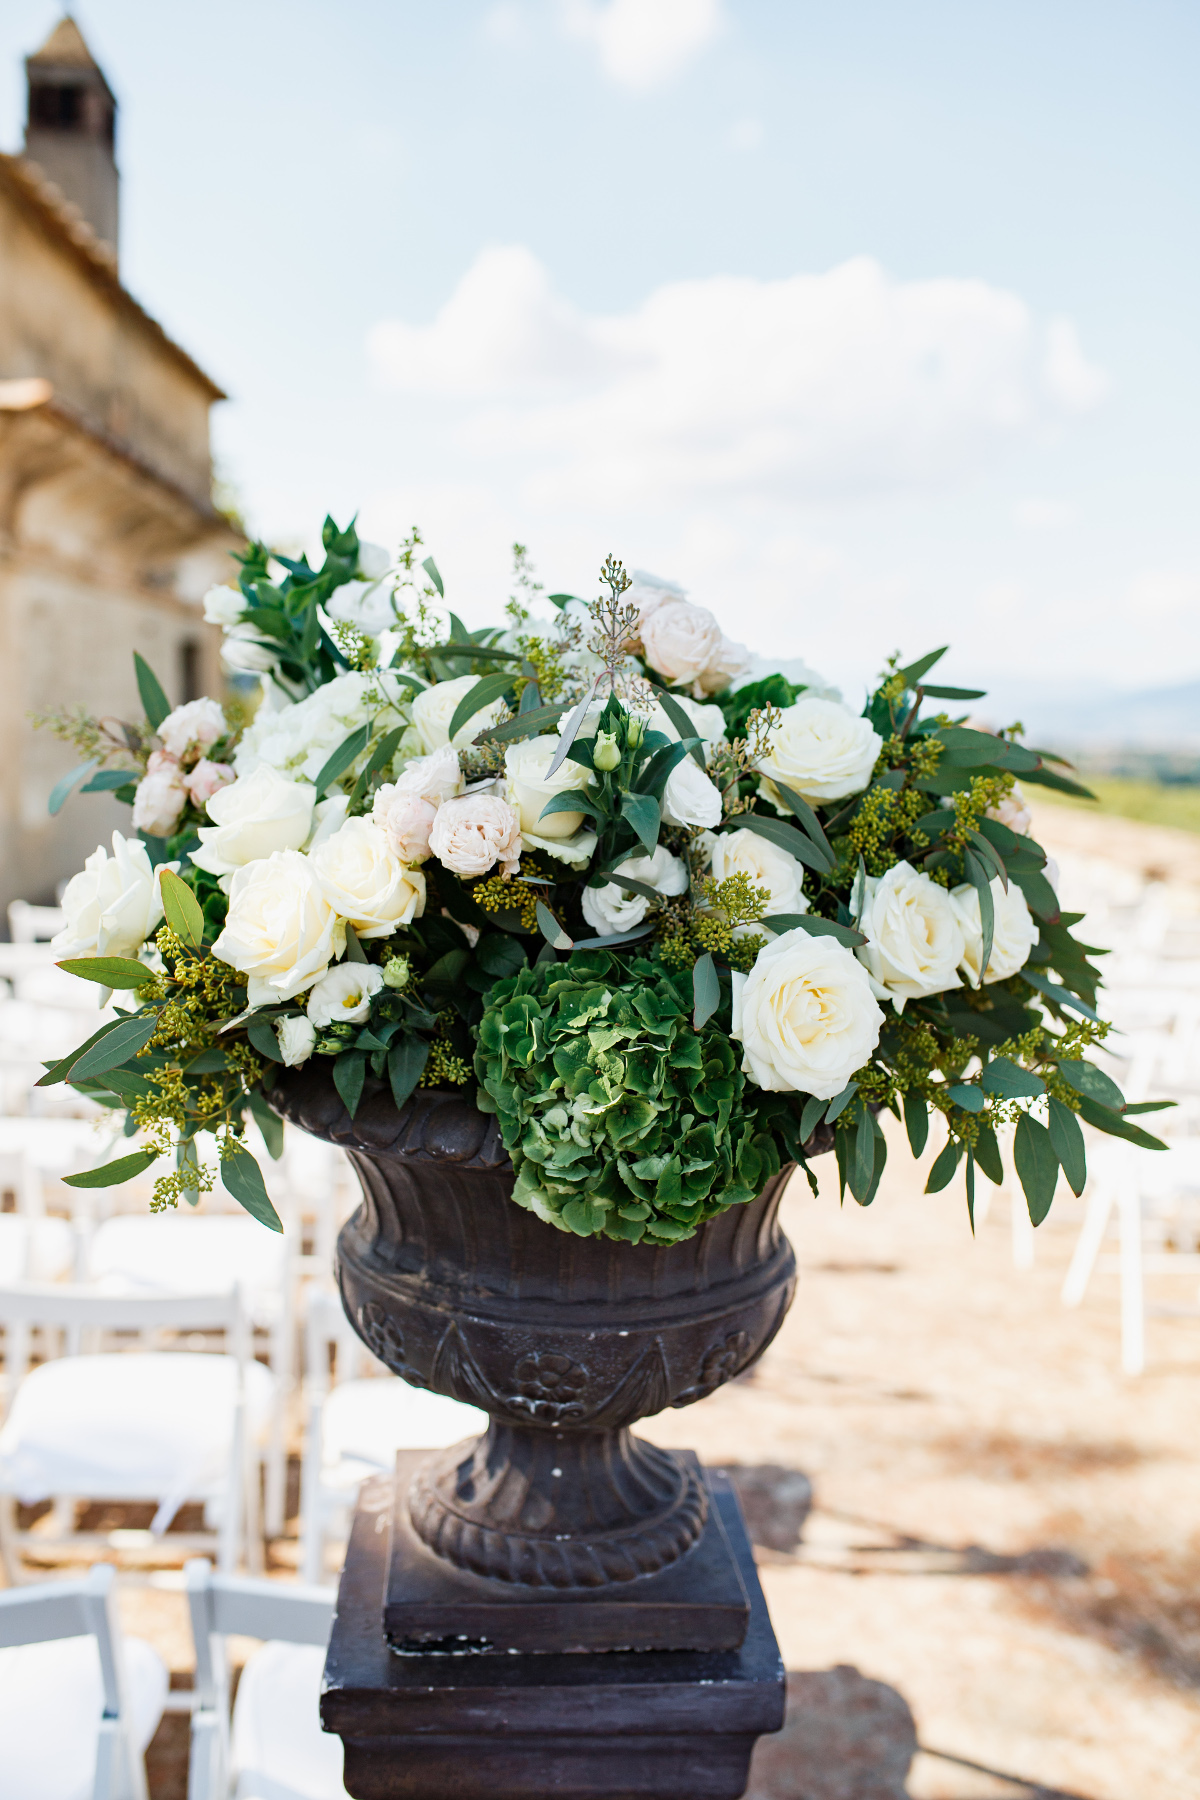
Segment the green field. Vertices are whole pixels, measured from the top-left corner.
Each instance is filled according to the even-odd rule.
[[[1096,802],[1076,799],[1039,786],[1031,786],[1027,792],[1034,803],[1046,802],[1117,815],[1153,825],[1170,827],[1200,833],[1200,785],[1168,784],[1080,772],[1077,778],[1097,795]]]

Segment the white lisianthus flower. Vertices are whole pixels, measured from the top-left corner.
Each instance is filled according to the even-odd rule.
[[[203,598],[204,618],[207,623],[216,624],[228,629],[240,621],[247,605],[245,598],[239,589],[225,585],[216,585],[209,588]]]
[[[876,996],[891,999],[898,1014],[908,1001],[962,986],[957,971],[964,954],[964,935],[958,915],[947,891],[906,862],[899,862],[881,878],[866,878],[862,904],[859,927],[870,941],[854,953],[871,976]]]
[[[221,659],[227,669],[236,673],[266,674],[273,670],[279,662],[279,647],[260,633],[257,627],[249,622],[231,625],[226,631],[221,648]]]
[[[155,751],[149,756],[146,773],[136,787],[132,813],[132,823],[135,830],[153,836],[165,837],[170,835],[188,800],[188,791],[180,764],[176,757],[164,751]]]
[[[395,784],[398,790],[414,794],[436,806],[461,794],[463,790],[463,779],[457,751],[447,743],[430,754],[417,756],[407,761]]]
[[[498,862],[504,875],[518,872],[522,844],[519,815],[507,801],[492,793],[480,792],[464,795],[447,801],[438,809],[430,834],[430,848],[435,857],[451,872],[468,880],[486,875]]]
[[[1026,796],[1019,786],[1014,783],[1013,789],[997,806],[989,807],[985,816],[1002,824],[1018,835],[1028,835],[1032,826],[1032,816]]]
[[[1023,968],[1039,936],[1039,928],[1032,916],[1024,894],[1014,881],[1010,880],[1007,893],[998,877],[990,882],[994,916],[993,943],[986,971],[982,975],[982,983],[987,984],[1007,979]],[[962,884],[951,891],[950,898],[962,930],[965,945],[960,965],[970,987],[979,988],[981,981],[982,929],[978,893],[972,884]]]
[[[722,815],[722,800],[720,791],[710,777],[700,769],[690,755],[685,755],[670,773],[664,788],[661,812],[664,823],[678,827],[711,829],[720,823]]]
[[[766,888],[770,896],[766,908],[766,917],[776,914],[803,914],[809,910],[809,902],[802,889],[803,866],[786,851],[748,828],[743,827],[711,838],[711,874],[718,881],[743,872],[756,887]]]
[[[398,625],[390,586],[382,581],[351,580],[339,586],[325,604],[325,612],[331,620],[352,624],[372,638]]]
[[[376,582],[382,580],[389,572],[392,566],[392,555],[385,547],[372,543],[359,540],[358,566],[360,575],[368,581]]]
[[[706,762],[711,761],[712,753],[717,744],[725,741],[725,717],[720,707],[711,703],[703,703],[679,694],[671,696],[694,724],[694,734],[701,739]],[[671,741],[679,741],[681,734],[669,718],[660,701],[655,700],[647,721],[647,729],[662,733]]]
[[[379,736],[397,725],[407,724],[409,716],[407,691],[385,670],[368,673],[349,672],[326,683],[302,701],[276,708],[261,706],[237,747],[233,761],[240,777],[246,775],[265,762],[293,780],[314,781],[331,754],[359,727],[370,720]],[[363,750],[358,767],[369,758],[370,745]]]
[[[283,850],[297,850],[305,843],[311,828],[316,791],[312,784],[290,781],[265,764],[214,793],[206,805],[213,825],[199,828],[201,848],[190,855],[197,867],[221,877],[244,865]]]
[[[652,856],[643,855],[627,858],[612,872],[617,880],[596,888],[584,887],[581,900],[584,917],[600,936],[632,929],[643,921],[650,903],[648,897],[631,890],[627,895],[622,892],[619,878],[624,875],[652,888],[666,897],[675,897],[687,891],[689,880],[686,864],[660,844]]]
[[[181,761],[191,749],[206,750],[229,732],[221,704],[210,698],[201,698],[175,708],[161,723],[156,734],[167,751]]]
[[[718,649],[710,661],[697,677],[696,688],[704,694],[715,694],[721,692],[743,676],[750,666],[750,654],[745,645],[733,641],[722,635]]]
[[[202,757],[183,778],[194,807],[204,810],[209,800],[224,787],[231,785],[237,779],[232,765],[214,762]]]
[[[431,754],[449,743],[449,725],[460,702],[477,684],[479,676],[468,675],[450,680],[438,682],[415,696],[412,702],[412,719],[424,753]],[[504,703],[499,698],[479,711],[459,729],[454,738],[454,745],[459,748],[467,747],[477,734],[500,718]]]
[[[301,1066],[311,1055],[316,1043],[316,1029],[308,1017],[286,1017],[276,1021],[275,1032],[284,1064],[289,1067]]]
[[[407,924],[424,912],[426,886],[423,874],[404,865],[394,853],[383,830],[371,818],[357,817],[348,820],[332,835],[310,853],[310,861],[329,903],[340,918],[350,923],[361,938],[389,936],[400,926]]]
[[[780,724],[770,735],[766,756],[758,763],[762,793],[782,812],[786,811],[772,783],[775,778],[806,800],[820,802],[841,799],[867,787],[883,742],[867,719],[855,715],[847,705],[829,700],[804,697],[783,710]]]
[[[178,862],[152,867],[145,844],[113,831],[111,859],[101,845],[87,860],[83,869],[68,881],[61,903],[66,925],[51,941],[64,958],[100,955],[135,958],[145,941],[163,918],[159,879],[164,869],[177,873]]]
[[[709,610],[682,599],[668,598],[649,611],[642,609],[640,632],[646,662],[671,685],[694,684],[719,654],[723,635],[715,617]]]
[[[551,777],[546,773],[559,745],[559,737],[555,735],[535,737],[510,746],[505,753],[506,790],[508,801],[517,811],[527,848],[543,847],[576,837],[584,825],[585,814],[580,810],[560,811],[542,817],[543,809],[558,794],[585,790],[593,780],[592,771],[567,757]]]
[[[309,997],[307,1011],[310,1027],[324,1027],[334,1023],[362,1024],[369,1018],[371,997],[384,986],[383,973],[378,966],[366,963],[341,963],[326,974],[314,987]]]
[[[289,1000],[312,985],[345,948],[345,927],[328,902],[310,860],[296,849],[283,849],[235,869],[231,880],[229,905],[225,926],[213,946],[213,955],[247,976],[248,1002],[253,1007]]]
[[[734,976],[734,1015],[732,1035],[743,1044],[743,1070],[764,1090],[800,1092],[832,1100],[875,1049],[884,1018],[864,968],[845,947],[829,936],[813,937],[797,927],[762,948],[748,977]]]
[[[386,784],[377,790],[373,800],[372,819],[383,831],[392,850],[402,862],[411,865],[424,861],[430,855],[429,836],[438,808],[417,793],[400,788],[397,784]]]

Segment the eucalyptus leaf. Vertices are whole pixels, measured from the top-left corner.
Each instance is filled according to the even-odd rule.
[[[146,1046],[157,1028],[159,1020],[157,1011],[135,1013],[126,1017],[72,1065],[70,1072],[71,1080],[77,1082],[104,1074],[109,1070],[122,1066]]]
[[[137,684],[144,711],[152,730],[157,731],[171,711],[170,704],[155,674],[139,653],[134,652],[134,661]]]
[[[545,940],[556,949],[568,951],[573,947],[573,941],[547,906],[539,898],[535,903],[538,928]]]
[[[706,952],[697,959],[692,970],[694,1004],[692,1020],[695,1029],[699,1031],[718,1008],[720,1001],[720,984],[711,953]]]
[[[824,853],[801,831],[781,820],[767,818],[754,813],[738,814],[730,823],[733,829],[749,829],[791,854],[801,864],[818,872],[826,872],[827,860]]]
[[[167,925],[188,948],[197,949],[202,945],[204,933],[204,914],[189,884],[172,871],[164,869],[159,875],[160,891]]]
[[[145,965],[132,959],[116,957],[89,957],[62,961],[56,965],[69,973],[113,990],[132,990],[144,985],[153,978],[151,970]]]
[[[1017,1174],[1025,1194],[1030,1218],[1036,1228],[1047,1216],[1052,1202],[1060,1166],[1049,1131],[1028,1113],[1023,1113],[1018,1121],[1014,1139],[1014,1158]]]
[[[962,1154],[962,1145],[951,1137],[935,1160],[926,1183],[925,1192],[932,1194],[943,1190],[952,1180]]]
[[[361,1051],[349,1050],[341,1053],[333,1060],[332,1071],[334,1084],[351,1118],[355,1116],[360,1101],[366,1073],[366,1056]]]
[[[387,1070],[394,1104],[399,1110],[406,1104],[416,1087],[425,1067],[429,1052],[429,1042],[413,1032],[394,1040],[388,1053]]]
[[[354,731],[329,756],[316,778],[315,786],[318,799],[325,794],[326,790],[348,770],[367,747],[372,734],[371,722],[367,722]]]
[[[448,739],[452,743],[458,731],[479,712],[505,695],[512,688],[513,676],[508,671],[482,676],[459,702],[451,718],[448,728]]]
[[[424,560],[421,566],[426,572],[440,597],[444,598],[444,583],[434,558],[430,556]]]
[[[910,1088],[904,1095],[904,1120],[910,1148],[915,1159],[923,1154],[928,1139],[929,1117],[927,1104],[919,1092]]]
[[[251,1153],[242,1148],[221,1158],[220,1168],[221,1180],[226,1189],[251,1216],[267,1227],[282,1234],[283,1226],[268,1195],[261,1169]]]
[[[64,1184],[77,1188],[99,1188],[119,1185],[139,1175],[157,1159],[159,1153],[154,1150],[142,1150],[95,1169],[62,1177]]]
[[[1048,1129],[1052,1145],[1069,1185],[1077,1197],[1082,1195],[1086,1182],[1086,1145],[1078,1120],[1071,1109],[1052,1096],[1049,1101]]]
[[[655,682],[654,689],[658,702],[681,739],[695,739],[696,725],[676,697]],[[689,753],[702,770],[706,768],[703,746],[700,742],[692,743]]]
[[[99,767],[99,758],[92,758],[77,766],[59,780],[51,791],[48,802],[48,811],[53,816],[57,815],[74,788],[83,781]]]

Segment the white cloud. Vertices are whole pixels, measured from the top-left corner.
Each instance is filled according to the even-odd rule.
[[[385,321],[370,332],[370,353],[387,384],[400,391],[455,401],[457,450],[522,478],[527,498],[541,505],[599,509],[750,496],[787,501],[942,487],[981,467],[1006,446],[1035,440],[1058,423],[1099,403],[1106,377],[1086,361],[1069,320],[1040,324],[1017,295],[973,279],[898,281],[865,256],[823,273],[772,280],[723,276],[666,284],[626,313],[586,314],[555,291],[546,270],[527,249],[511,247],[484,250],[429,326]]]
[[[595,46],[604,72],[617,84],[635,92],[646,92],[668,81],[719,35],[725,23],[720,0],[587,0],[560,0],[560,13],[566,32]]]
[[[1034,531],[1054,530],[1074,523],[1077,516],[1075,507],[1069,502],[1048,498],[1032,496],[1017,501],[1013,509],[1013,521],[1021,530]]]

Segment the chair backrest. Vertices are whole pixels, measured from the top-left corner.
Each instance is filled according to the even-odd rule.
[[[11,942],[23,944],[46,941],[64,928],[65,916],[60,907],[32,904],[22,900],[14,900],[9,905],[7,911]]]
[[[368,1354],[347,1318],[339,1296],[327,1290],[314,1288],[308,1293],[305,1326],[305,1372],[310,1401],[319,1401],[328,1391],[331,1384],[329,1350],[332,1345],[336,1353],[332,1380],[338,1383],[351,1377],[359,1360]]]
[[[7,1373],[11,1393],[23,1374],[24,1334],[14,1328],[34,1326],[59,1327],[77,1335],[82,1330],[143,1332],[159,1329],[175,1331],[222,1331],[242,1373],[249,1356],[249,1340],[240,1286],[216,1294],[143,1296],[105,1295],[85,1286],[26,1282],[0,1288],[0,1324],[8,1329]]]
[[[96,1564],[83,1579],[55,1581],[0,1591],[0,1648],[90,1635],[95,1637],[99,1652],[106,1714],[125,1716],[120,1628],[115,1603],[115,1568],[108,1564]]]
[[[335,1603],[333,1593],[317,1587],[215,1573],[207,1559],[195,1558],[185,1564],[185,1579],[196,1658],[195,1688],[198,1708],[225,1707],[227,1680],[222,1639],[232,1634],[322,1646],[328,1643]]]

